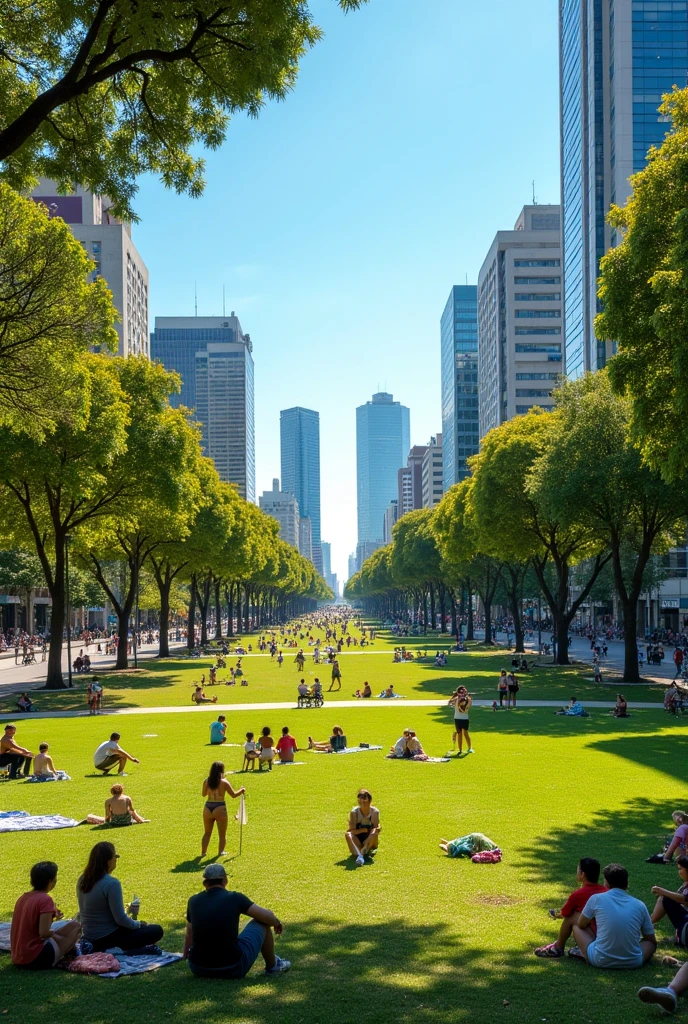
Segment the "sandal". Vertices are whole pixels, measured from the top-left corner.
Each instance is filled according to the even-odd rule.
[[[577,960],[585,962],[586,958],[581,951],[577,946],[572,946],[568,951],[568,957]]]
[[[535,955],[541,958],[562,958],[564,955],[564,951],[560,949],[555,943],[552,943],[536,949],[534,950]]]

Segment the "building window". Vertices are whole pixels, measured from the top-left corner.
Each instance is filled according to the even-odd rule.
[[[561,292],[554,292],[552,293],[515,293],[514,297],[516,301],[529,302],[552,301],[560,301],[561,297]]]
[[[556,381],[559,375],[555,373],[540,373],[535,372],[531,373],[516,373],[515,378],[517,381],[532,380],[545,380]]]
[[[560,259],[517,259],[513,261],[515,267],[560,267]]]
[[[551,390],[532,388],[516,388],[516,398],[547,398],[551,397]]]
[[[560,318],[561,314],[560,309],[544,310],[517,309],[514,314],[516,318],[525,318],[529,319],[536,318],[547,318],[551,319],[556,318]]]
[[[517,327],[515,330],[515,335],[518,336],[552,335],[561,335],[561,327],[542,328],[536,327]]]
[[[524,344],[515,344],[515,351],[523,353],[531,352],[536,353],[557,352],[557,353],[561,351],[561,346],[557,344],[537,343]]]

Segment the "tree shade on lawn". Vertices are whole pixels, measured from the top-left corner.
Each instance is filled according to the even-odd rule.
[[[242,858],[225,860],[232,887],[273,908],[286,926],[277,951],[293,962],[292,972],[275,981],[255,971],[243,982],[200,984],[183,964],[112,984],[53,971],[27,977],[0,956],[0,983],[11,1018],[30,1024],[45,1021],[45,1005],[59,1007],[60,1022],[109,1021],[113,998],[124,1001],[131,1024],[174,1018],[197,1024],[223,1024],[229,1018],[252,1024],[274,1017],[289,1024],[336,1019],[345,1023],[492,1020],[505,1013],[521,1023],[564,1016],[575,1024],[625,1024],[647,1018],[635,994],[640,985],[667,982],[674,972],[656,962],[638,971],[602,973],[570,961],[542,964],[531,952],[556,934],[546,909],[561,906],[575,884],[575,862],[583,854],[628,865],[631,892],[653,906],[652,884],[673,884],[672,870],[643,863],[664,836],[683,781],[680,769],[688,749],[686,731],[658,712],[639,712],[623,723],[600,713],[584,720],[556,719],[549,711],[528,709],[500,717],[476,708],[472,714],[476,755],[437,766],[386,761],[381,751],[348,756],[299,754],[306,765],[231,779],[249,788]],[[108,837],[121,855],[117,870],[127,900],[136,891],[142,898],[142,917],[165,926],[164,948],[182,950],[185,901],[200,889],[201,783],[217,750],[207,746],[211,713],[119,719],[123,745],[141,759],[126,779],[127,790],[150,824],[106,832],[89,828],[4,836],[0,894],[0,918],[7,920],[18,895],[25,890],[30,863],[53,858],[60,865],[56,901],[67,915],[75,911],[74,884],[93,842]],[[22,741],[33,747],[48,734],[52,753],[71,771],[72,783],[37,786],[5,784],[25,810],[81,816],[102,806],[110,784],[92,775],[91,754],[109,728],[103,719],[22,722]],[[390,745],[410,724],[431,753],[445,752],[452,724],[446,711],[396,707],[350,709],[337,716],[351,738]],[[361,784],[370,789],[384,825],[375,863],[354,869],[344,841],[346,818]],[[284,723],[304,746],[306,721],[317,730],[332,725],[328,708],[303,715],[262,712],[229,715],[228,740],[235,744],[267,723],[274,732]],[[500,867],[450,860],[437,848],[440,836],[453,837],[482,830],[505,850]],[[664,924],[659,926],[660,954],[674,952],[673,936]],[[232,746],[221,751],[229,770],[240,767],[242,750]],[[238,827],[230,820],[229,857],[238,851]],[[365,1000],[348,997],[364,989]],[[184,752],[177,763],[170,751]]]

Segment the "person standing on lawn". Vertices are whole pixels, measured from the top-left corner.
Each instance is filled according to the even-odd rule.
[[[328,690],[328,692],[332,691],[336,680],[337,683],[337,689],[341,689],[341,679],[342,679],[340,666],[337,659],[335,658],[332,663],[331,678],[331,684]]]
[[[191,897],[187,905],[185,942],[183,956],[188,962],[191,973],[198,977],[226,979],[239,979],[245,977],[260,953],[265,963],[265,974],[272,975],[289,971],[290,962],[274,955],[274,935],[282,935],[282,923],[271,910],[259,906],[244,894],[229,890],[226,872],[222,864],[208,864],[203,873],[203,891]],[[250,917],[249,923],[239,932],[241,914]]]
[[[246,792],[245,787],[240,787],[236,792],[224,777],[225,766],[222,762],[216,761],[211,764],[209,776],[203,781],[202,794],[206,799],[203,811],[204,833],[202,840],[201,853],[202,857],[206,855],[214,825],[217,824],[219,847],[218,856],[225,856],[225,844],[228,819],[225,797],[227,793],[233,800]]]
[[[572,933],[573,926],[578,923],[579,916],[590,897],[597,893],[602,893],[606,891],[606,887],[599,884],[600,864],[596,859],[585,857],[579,861],[577,872],[578,889],[571,893],[562,909],[558,911],[550,910],[550,915],[554,920],[561,918],[562,922],[557,940],[535,950],[535,955],[541,958],[560,958],[564,956],[566,943]]]
[[[570,956],[582,958],[595,967],[607,969],[633,969],[643,966],[655,953],[657,946],[654,927],[645,904],[628,893],[628,871],[621,864],[613,863],[605,867],[603,873],[608,891],[593,895],[587,902],[573,928],[573,934],[578,946],[568,951]],[[591,927],[593,920],[596,924],[596,933]]]
[[[454,707],[454,722],[455,732],[458,742],[458,748],[457,757],[462,755],[463,749],[463,741],[465,736],[469,754],[474,752],[471,742],[469,731],[469,721],[470,709],[472,705],[472,698],[468,693],[465,686],[460,686],[450,698],[448,703]]]

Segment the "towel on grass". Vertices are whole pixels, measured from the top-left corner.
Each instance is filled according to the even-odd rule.
[[[23,816],[25,817],[29,816],[29,812],[23,811],[13,810],[11,811],[0,811],[0,820],[6,818]]]
[[[35,783],[61,781],[71,781],[71,777],[64,771],[60,770],[53,775],[39,776],[35,775],[31,775],[25,778],[25,783]]]
[[[106,952],[111,953],[119,963],[120,967],[119,971],[101,973],[97,977],[106,978],[113,978],[149,972],[178,961],[182,959],[182,955],[178,953],[167,953],[131,955],[122,952],[117,947]]]
[[[367,746],[362,746],[348,747],[343,750],[337,751],[324,751],[316,750],[312,752],[319,754],[326,753],[349,754],[371,750],[378,750],[382,749],[382,746],[376,745],[371,745]]]
[[[0,816],[0,833],[5,832],[33,831],[52,830],[74,827],[85,823],[85,819],[80,821],[60,815],[31,815],[26,812],[22,811]]]
[[[10,936],[11,922],[0,922],[0,952],[10,952]]]

